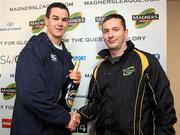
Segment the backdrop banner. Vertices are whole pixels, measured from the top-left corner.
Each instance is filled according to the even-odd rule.
[[[101,60],[97,55],[97,52],[106,47],[102,39],[101,26],[101,22],[106,15],[113,13],[119,13],[123,15],[127,23],[127,26],[129,33],[128,39],[132,41],[137,48],[147,51],[155,55],[159,60],[159,61],[166,72],[167,46],[167,40],[166,33],[167,35],[166,4],[166,0],[67,0],[61,0],[61,2],[65,3],[70,11],[70,23],[66,33],[63,39],[67,47],[72,54],[73,58],[73,62],[77,60],[81,60],[80,70],[82,74],[82,78],[77,97],[76,97],[73,109],[77,109],[86,103],[87,92],[90,79],[91,78],[93,69],[97,63]],[[38,35],[41,31],[46,31],[44,20],[46,9],[50,3],[56,1],[48,0],[0,0],[0,58],[0,117],[0,135],[9,135],[11,124],[11,120],[15,96],[16,96],[15,72],[16,62],[17,62],[19,53],[26,44],[30,37],[34,35]],[[72,135],[85,135],[92,134],[93,130],[93,123],[86,125],[80,125]]]

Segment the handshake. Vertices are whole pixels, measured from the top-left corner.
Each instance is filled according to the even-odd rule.
[[[80,121],[81,117],[79,113],[75,112],[69,112],[71,117],[70,121],[66,127],[67,128],[68,128],[71,132],[76,130],[76,128],[80,123]]]

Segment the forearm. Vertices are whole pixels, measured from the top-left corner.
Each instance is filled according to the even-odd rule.
[[[87,123],[91,121],[96,118],[96,117],[98,110],[98,105],[93,102],[89,102],[88,104],[79,109],[78,113],[81,115],[81,123]]]

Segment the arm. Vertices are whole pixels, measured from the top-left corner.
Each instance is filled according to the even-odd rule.
[[[80,114],[76,112],[71,112],[70,111],[71,119],[69,123],[66,127],[67,128],[71,131],[75,131],[76,127],[80,124]]]
[[[153,109],[155,118],[155,134],[158,135],[174,135],[175,133],[173,126],[176,122],[177,121],[174,106],[174,102],[172,93],[170,89],[170,84],[168,79],[159,62],[156,58],[153,58],[153,65],[151,61],[150,78],[150,80],[155,93],[155,98],[157,103],[155,109]]]
[[[88,99],[88,103],[84,106],[80,108],[78,112],[80,113],[81,117],[81,123],[87,123],[95,119],[97,115],[99,109],[99,105],[101,101],[101,95],[99,91],[99,88],[97,80],[93,77],[92,78],[90,82],[89,88]]]
[[[21,53],[18,59],[18,61],[16,71],[17,94],[18,97],[21,101],[23,105],[28,111],[27,113],[30,113],[37,117],[44,122],[49,124],[65,126],[68,124],[71,118],[69,112],[65,110],[61,105],[56,104],[55,99],[56,99],[54,95],[50,94],[49,95],[49,91],[55,91],[52,89],[49,90],[48,85],[48,80],[46,79],[46,75],[45,71],[42,66],[42,64],[39,59],[36,55],[38,52],[37,50],[36,54],[31,48],[25,48]],[[43,54],[39,52],[39,55],[43,56]]]

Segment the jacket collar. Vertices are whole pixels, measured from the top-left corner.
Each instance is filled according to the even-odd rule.
[[[56,51],[54,50],[58,50],[57,49],[50,40],[45,32],[43,32],[38,35],[39,36],[39,40],[41,40],[41,42],[42,42],[53,50]],[[62,46],[63,50],[67,50],[66,49],[64,42],[60,41],[62,42],[60,43]]]
[[[72,57],[70,53],[65,46],[64,42],[61,41],[61,43],[63,50],[57,49],[50,40],[45,32],[43,32],[39,34],[38,36],[39,38],[37,39],[41,41],[42,43],[43,41],[43,44],[49,47],[49,49],[50,47],[52,51],[55,52],[56,55],[61,59],[63,60],[61,61],[66,61],[68,58],[69,57],[73,58]]]

